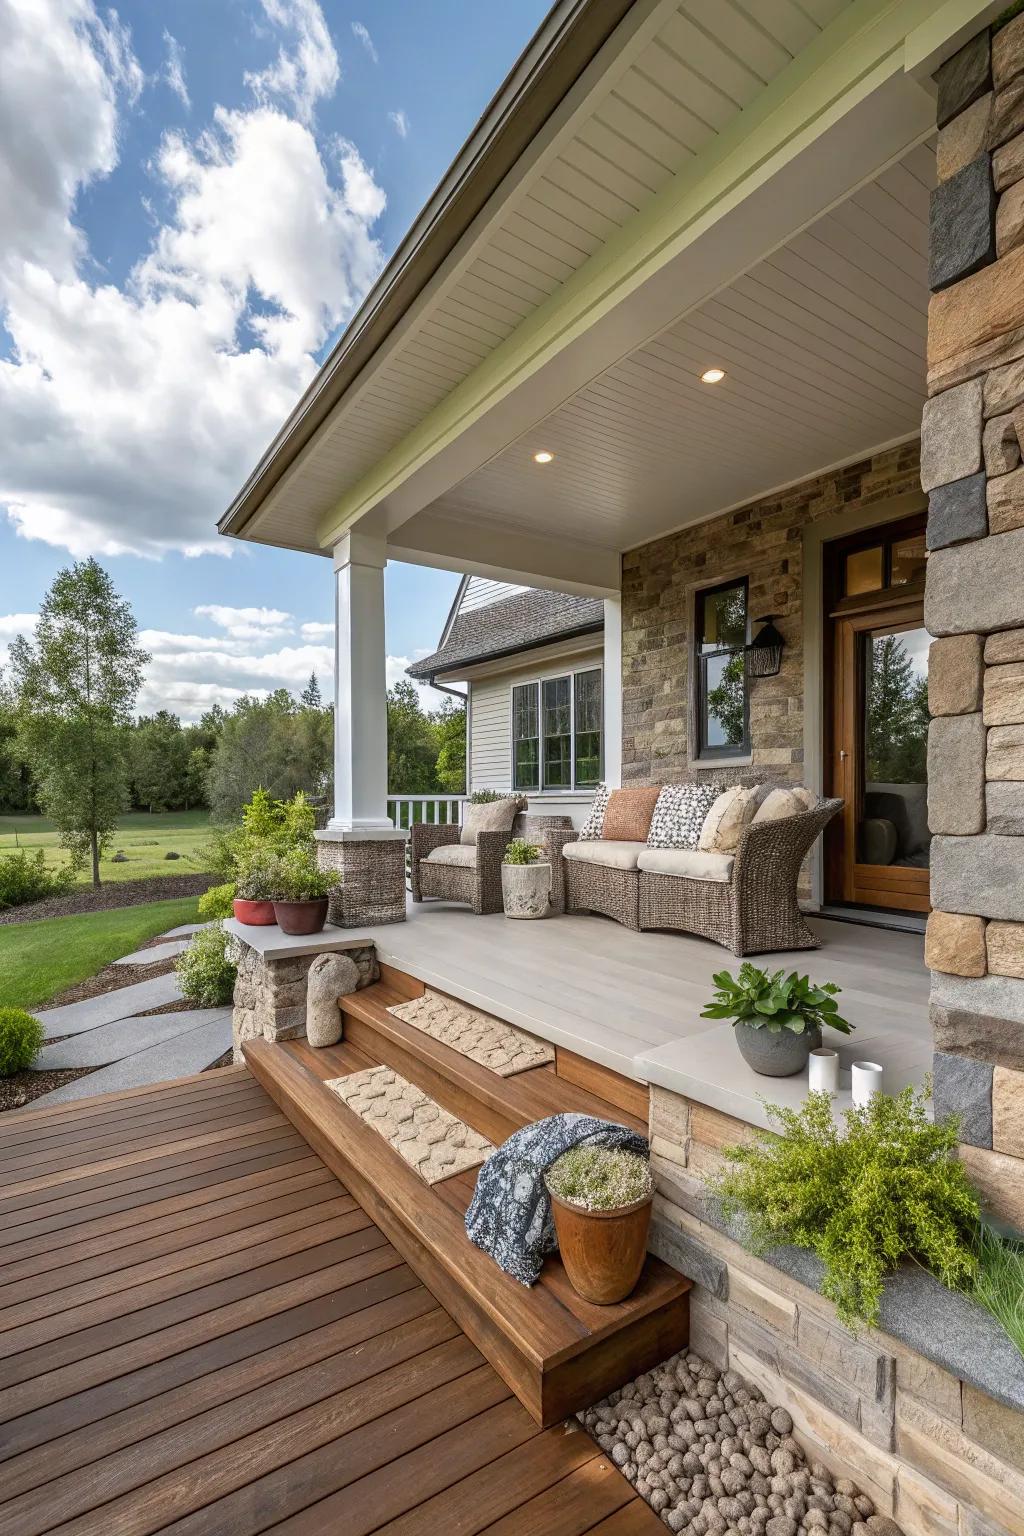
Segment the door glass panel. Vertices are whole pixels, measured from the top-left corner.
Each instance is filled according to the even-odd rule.
[[[881,590],[884,585],[884,545],[879,545],[870,548],[856,551],[848,554],[845,559],[844,595],[848,597]]]
[[[930,638],[923,626],[876,629],[863,635],[863,785],[862,812],[858,824],[858,859],[863,864],[928,868],[930,835],[927,820],[927,661]]]
[[[922,532],[914,536],[894,542],[891,549],[891,586],[899,586],[924,579],[926,557],[925,534]]]

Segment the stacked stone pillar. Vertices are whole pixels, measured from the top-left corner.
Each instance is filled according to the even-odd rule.
[[[932,832],[932,905],[925,953],[932,973],[936,1111],[962,1115],[963,1156],[991,1212],[1024,1231],[1024,466],[1024,15],[974,38],[942,67],[938,75],[938,181],[931,207],[928,401],[922,423],[922,486],[929,495],[926,625],[934,637],[929,666],[929,820]]]

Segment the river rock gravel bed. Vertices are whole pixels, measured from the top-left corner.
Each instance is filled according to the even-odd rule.
[[[586,1429],[671,1531],[686,1536],[903,1536],[902,1530],[850,1481],[833,1475],[822,1463],[808,1461],[793,1435],[793,1420],[786,1409],[770,1405],[756,1387],[734,1370],[721,1371],[693,1353],[681,1352],[578,1416]]]

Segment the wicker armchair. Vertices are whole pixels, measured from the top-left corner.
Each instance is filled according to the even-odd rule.
[[[430,861],[429,855],[434,849],[461,844],[461,828],[454,824],[414,824],[411,828],[411,888],[414,903],[432,898],[468,904],[477,915],[500,912],[503,908],[501,865],[506,847],[513,838],[526,837],[541,849],[540,857],[552,866],[551,911],[560,914],[565,908],[562,847],[577,836],[568,817],[560,816],[544,817],[518,813],[511,832],[484,831],[478,834],[475,861],[467,866]]]

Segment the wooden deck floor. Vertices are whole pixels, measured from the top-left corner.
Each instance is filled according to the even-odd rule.
[[[228,1069],[148,1089],[3,1118],[0,1134],[0,1536],[33,1536],[50,1530],[84,1536],[140,1536],[162,1530],[187,1536],[249,1536],[259,1532],[419,1533],[656,1536],[664,1527],[583,1432],[540,1430],[349,1194],[310,1150],[244,1069]]]

